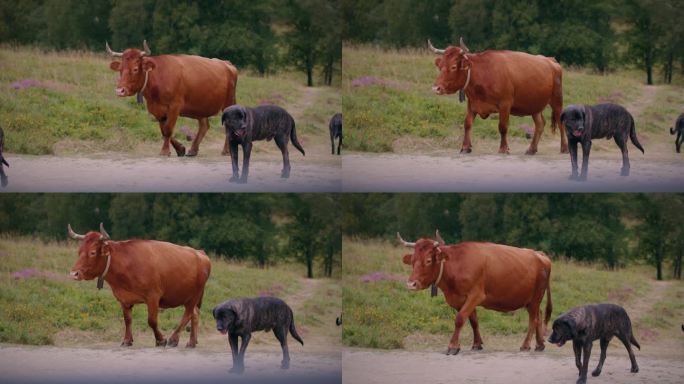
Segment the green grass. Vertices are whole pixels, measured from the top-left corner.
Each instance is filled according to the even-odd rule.
[[[12,153],[35,154],[54,154],[58,143],[62,142],[61,148],[68,152],[74,143],[86,142],[91,151],[132,151],[141,142],[162,143],[158,124],[147,112],[145,106],[136,104],[134,97],[118,98],[113,93],[119,75],[109,69],[109,58],[104,54],[74,51],[61,52],[43,51],[36,48],[0,46],[0,124],[6,132],[5,150]],[[259,77],[247,71],[239,73],[237,92],[237,102],[244,105],[254,106],[264,102],[272,102],[287,108],[297,103],[305,87],[301,75],[285,72],[273,76]],[[44,87],[15,90],[10,84],[23,79],[39,80]],[[220,117],[212,117],[208,140],[223,138],[223,132],[216,128],[220,123]],[[176,135],[180,140],[184,137],[177,129],[182,126],[188,126],[195,132],[197,128],[197,121],[181,117],[176,126]],[[305,115],[304,121],[298,121],[298,127],[313,124],[309,119],[318,120],[328,118],[326,109],[326,115],[314,113]],[[332,92],[340,89],[332,87],[325,91]]]
[[[459,103],[456,96],[437,96],[432,93],[431,87],[438,73],[433,63],[434,55],[424,50],[407,49],[397,50],[385,50],[368,46],[356,46],[344,45],[343,52],[342,102],[345,113],[345,145],[352,150],[375,152],[394,151],[393,142],[402,137],[430,139],[439,147],[460,148],[464,119],[467,103]],[[634,70],[624,70],[604,76],[579,69],[565,68],[563,83],[564,105],[579,103],[593,104],[608,101],[623,104],[632,103],[640,97],[643,78],[642,73]],[[497,115],[493,115],[487,120],[475,119],[472,131],[474,146],[482,146],[482,142],[498,146],[499,138]],[[680,108],[684,100],[684,94],[681,87],[671,86],[669,90],[670,104],[655,103],[653,113],[666,120],[669,127],[674,121],[674,110]],[[524,130],[520,128],[521,123],[533,127],[531,117],[512,117],[509,126],[509,136],[524,141]],[[550,129],[550,108],[545,108],[546,129],[541,142],[553,142],[554,149],[558,145],[557,136],[551,140]],[[649,119],[645,125],[636,116],[639,133],[643,124],[645,131],[651,132],[664,129],[657,119]],[[382,80],[382,84],[362,86],[352,86],[352,81],[367,76]],[[665,136],[659,134],[659,141]]]
[[[403,264],[400,257],[408,251],[391,243],[375,240],[364,241],[346,238],[343,244],[343,301],[344,319],[343,344],[351,346],[390,349],[407,347],[405,337],[418,335],[424,338],[434,336],[445,346],[453,332],[455,311],[446,304],[441,292],[436,298],[430,298],[428,290],[412,292],[405,289],[405,281],[410,273],[410,267]],[[648,290],[648,278],[653,272],[643,267],[633,267],[613,272],[591,265],[583,265],[554,259],[552,270],[552,284],[553,318],[574,306],[585,304],[610,301],[619,304],[629,303]],[[478,313],[480,328],[486,343],[493,338],[504,336],[513,336],[516,343],[521,342],[527,329],[527,311],[519,310],[512,315],[479,308]],[[389,275],[390,279],[365,283],[361,282],[361,276],[379,271]],[[463,345],[471,335],[470,328],[465,327]]]
[[[77,344],[95,340],[99,342],[119,342],[123,334],[123,321],[120,307],[107,285],[100,291],[96,290],[95,281],[81,282],[71,281],[67,275],[77,258],[77,242],[60,243],[44,242],[35,239],[1,237],[0,242],[0,342],[43,345],[57,343],[60,335],[68,335],[68,343]],[[301,280],[304,268],[300,265],[283,265],[262,270],[245,265],[213,259],[211,276],[207,283],[201,313],[201,336],[214,333],[211,310],[217,304],[231,298],[257,296],[262,293],[286,298],[301,289]],[[295,312],[298,323],[315,325],[327,320],[330,325],[334,320],[333,312],[340,311],[339,285],[335,279],[323,279],[320,292],[302,303],[303,309]],[[134,338],[141,344],[139,334],[147,338],[152,337],[147,324],[147,311],[144,305],[137,305],[133,311],[133,322]],[[182,308],[164,310],[159,317],[160,330],[168,337],[182,315]],[[11,273],[29,268],[51,273],[50,277],[38,277],[18,279],[11,277]]]

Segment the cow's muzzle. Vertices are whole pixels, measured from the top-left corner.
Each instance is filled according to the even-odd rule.
[[[416,290],[418,289],[418,285],[416,281],[412,281],[410,280],[408,281],[407,281],[406,285],[409,290]]]
[[[77,280],[82,280],[82,273],[81,275],[80,271],[72,271],[71,270],[70,275],[72,278],[73,279],[79,281]]]
[[[442,87],[438,85],[434,85],[432,88],[432,90],[435,94],[440,95],[441,95],[445,92],[444,91]]]
[[[122,97],[127,96],[127,92],[128,93],[126,89],[122,87],[117,87],[115,91],[117,96]]]

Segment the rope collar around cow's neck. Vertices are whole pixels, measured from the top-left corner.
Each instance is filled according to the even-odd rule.
[[[145,71],[145,79],[143,87],[137,92],[136,99],[139,104],[142,104],[143,100],[142,96],[148,82],[148,79],[149,73],[151,69],[149,69]]]
[[[106,244],[104,245],[108,247],[104,250],[107,256],[107,260],[106,267],[102,274],[98,277],[97,286],[98,290],[101,290],[103,287],[104,278],[107,274],[110,267],[111,261],[111,251],[109,250],[108,243],[104,243]]]
[[[471,69],[469,66],[467,73],[467,77],[465,85],[459,90],[459,102],[463,102],[465,99],[465,97],[464,92],[467,87],[469,84],[471,73]]]
[[[444,261],[445,263],[446,259],[442,259],[440,263],[440,270],[436,281],[432,284],[431,291],[431,297],[433,297],[437,295],[437,286],[441,280],[441,279],[443,275],[444,265]]]

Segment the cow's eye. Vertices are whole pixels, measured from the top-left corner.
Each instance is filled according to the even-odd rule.
[[[450,67],[450,71],[457,71],[458,67],[458,66],[459,65],[455,64]]]
[[[431,259],[427,259],[425,262],[425,265],[429,265],[432,264],[432,260]]]
[[[95,257],[96,255],[96,251],[92,250],[94,251],[90,251],[89,254],[90,257]]]
[[[133,68],[132,72],[134,73],[138,73],[139,69],[136,67],[134,68]]]

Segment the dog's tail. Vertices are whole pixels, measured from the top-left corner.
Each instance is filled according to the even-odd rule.
[[[292,129],[290,134],[290,138],[293,145],[305,156],[305,152],[300,143],[299,143],[297,138],[295,124],[294,119],[292,119]]]
[[[644,150],[642,146],[639,142],[636,135],[635,126],[633,118],[632,118],[630,130],[630,137],[631,141],[636,147],[642,151],[642,153],[645,153]]]
[[[674,127],[670,127],[669,132],[670,130],[671,135],[673,135],[677,132],[674,130]]]
[[[8,168],[9,166],[8,162],[7,162],[2,154],[0,154],[0,160],[2,163],[3,164],[7,166]]]
[[[633,333],[630,337],[630,343],[637,347],[640,351],[640,346],[639,344],[634,337]]]
[[[289,330],[292,336],[303,345],[304,345],[304,343],[302,339],[298,334],[295,327],[294,322],[294,318],[292,310],[290,308],[290,325]]]

